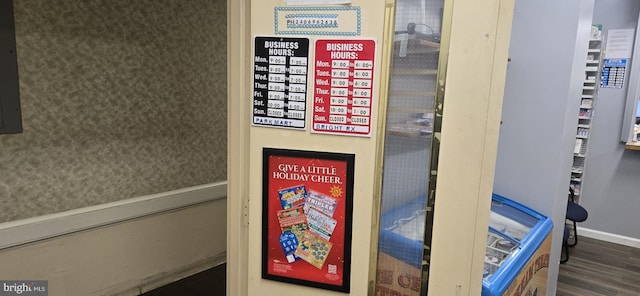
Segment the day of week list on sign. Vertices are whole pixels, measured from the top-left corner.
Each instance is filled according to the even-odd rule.
[[[360,136],[371,136],[371,112],[373,96],[373,82],[374,64],[376,44],[374,40],[336,40],[318,39],[315,45],[315,52],[314,71],[315,77],[313,93],[313,103],[312,132]]]
[[[255,38],[253,77],[253,110],[252,125],[298,129],[305,129],[307,105],[309,38],[258,37]]]

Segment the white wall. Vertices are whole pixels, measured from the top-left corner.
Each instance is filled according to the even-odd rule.
[[[590,138],[589,150],[587,155],[582,194],[580,201],[589,211],[589,219],[579,226],[613,235],[605,235],[599,238],[607,240],[620,236],[635,239],[636,245],[640,245],[640,217],[637,213],[640,208],[640,151],[625,150],[619,136],[622,123],[624,106],[626,98],[628,81],[625,81],[624,89],[600,89],[599,99],[596,103]],[[610,0],[596,2],[593,22],[603,24],[604,33],[611,29],[636,29],[640,7],[640,2],[633,0]]]
[[[222,263],[225,261],[226,238],[226,199],[220,199],[173,211],[167,212],[84,231],[0,251],[0,279],[33,280],[48,280],[50,295],[80,296],[93,295],[135,295]]]
[[[577,121],[577,116],[584,70],[594,0],[542,1],[532,1],[516,0],[511,39],[510,55],[511,61],[508,66],[498,153],[494,186],[495,192],[524,204],[552,218],[554,222],[554,229],[549,271],[549,286],[546,295],[555,295],[558,272],[568,188]]]

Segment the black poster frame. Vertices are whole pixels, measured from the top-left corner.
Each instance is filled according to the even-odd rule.
[[[282,282],[323,289],[347,293],[350,293],[352,238],[352,227],[354,176],[355,154],[350,154],[297,150],[270,148],[263,148],[262,213],[262,278]],[[270,272],[268,267],[269,253],[269,228],[275,226],[270,224],[269,216],[277,209],[269,208],[269,199],[275,196],[269,196],[270,189],[271,173],[269,163],[272,156],[280,156],[300,159],[319,160],[324,160],[344,162],[346,169],[345,175],[344,210],[344,217],[343,221],[344,232],[344,236],[334,241],[342,242],[343,253],[339,255],[342,259],[342,284],[338,285],[274,274]]]

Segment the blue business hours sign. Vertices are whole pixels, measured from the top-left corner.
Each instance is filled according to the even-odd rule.
[[[622,88],[624,83],[626,72],[627,63],[627,59],[605,59],[601,75],[601,88]]]

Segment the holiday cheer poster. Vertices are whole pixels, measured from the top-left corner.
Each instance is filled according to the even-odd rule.
[[[355,155],[348,154],[263,148],[263,207],[262,278],[345,292],[349,292],[350,282],[351,238],[353,195],[353,175]]]

